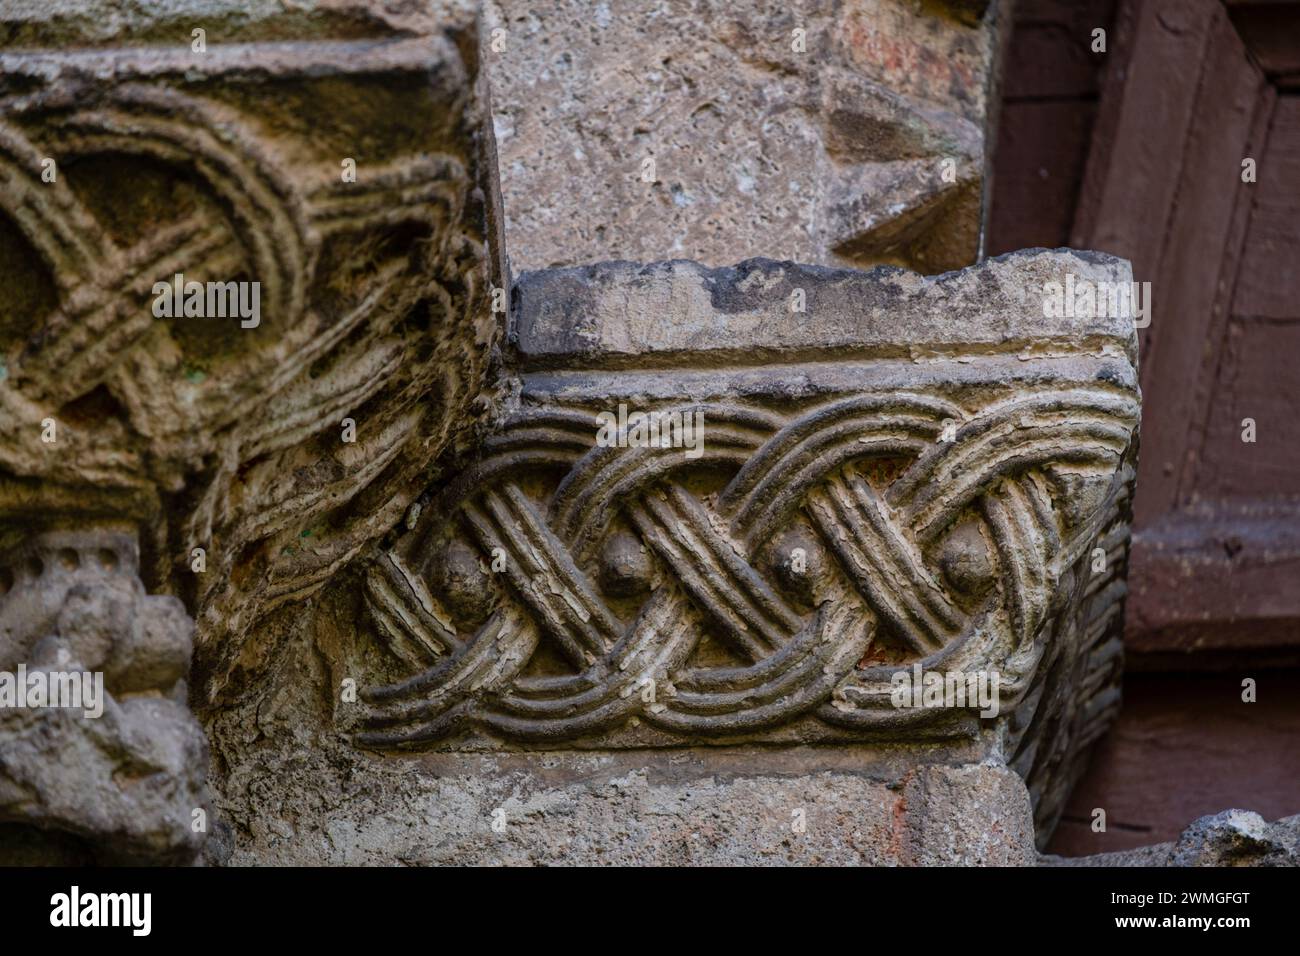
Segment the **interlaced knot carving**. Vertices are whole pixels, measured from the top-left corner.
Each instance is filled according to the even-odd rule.
[[[663,447],[595,447],[592,411],[556,405],[523,409],[486,445],[483,457],[446,488],[409,553],[389,553],[370,571],[366,593],[373,618],[395,649],[423,668],[405,681],[367,691],[372,710],[360,744],[382,748],[419,746],[471,726],[520,741],[583,737],[636,719],[686,738],[749,734],[805,717],[862,733],[917,724],[937,716],[928,709],[899,710],[890,701],[892,674],[916,660],[927,668],[1001,671],[1003,700],[1011,704],[1027,692],[1050,635],[1044,624],[1075,592],[1059,587],[1111,517],[1137,415],[1135,397],[1118,389],[1089,386],[1021,393],[972,411],[938,395],[903,391],[840,398],[788,413],[736,403],[692,405],[674,411],[704,413],[705,439],[701,458]],[[486,620],[466,628],[449,609],[487,608],[486,593],[465,586],[495,556],[502,561],[500,598]],[[573,673],[533,675],[526,670],[543,641],[559,652]],[[692,660],[706,634],[726,645],[736,661],[726,666],[698,666]],[[529,475],[564,473],[544,504],[527,486]],[[608,581],[624,565],[637,566],[630,599]],[[730,476],[720,491],[692,484],[690,475],[709,470]],[[867,465],[906,461],[893,480],[871,480]],[[788,553],[797,545],[805,552],[807,570],[792,574]],[[459,535],[476,550],[466,563]]]
[[[343,181],[337,156],[304,159],[313,146],[266,133],[246,104],[183,92],[151,78],[111,77],[88,83],[70,80],[0,97],[0,214],[48,274],[50,307],[17,342],[3,342],[4,380],[0,389],[0,470],[28,482],[10,511],[74,512],[137,521],[201,621],[199,655],[220,654],[213,673],[234,665],[240,641],[258,618],[323,586],[394,523],[419,490],[413,481],[468,412],[482,372],[491,320],[465,322],[487,294],[480,268],[484,254],[467,227],[472,175],[463,156],[377,147],[355,181]],[[257,282],[262,324],[243,330],[235,318],[154,318],[153,285],[179,273],[193,281]],[[125,159],[138,178],[124,184],[152,203],[148,229],[122,219],[104,199]],[[61,410],[87,397],[100,396],[94,428]],[[326,520],[366,492],[388,506]],[[57,447],[35,441],[47,417],[58,419]],[[340,422],[348,415],[359,421],[354,445],[339,441]],[[230,67],[245,98],[261,95],[258,83]],[[208,572],[190,573],[193,548],[206,549]],[[58,160],[55,178],[42,179],[47,156]]]

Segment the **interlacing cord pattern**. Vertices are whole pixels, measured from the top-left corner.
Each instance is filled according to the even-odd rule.
[[[0,221],[7,217],[50,274],[56,304],[34,335],[7,354],[0,386],[0,471],[32,484],[15,508],[30,511],[32,494],[99,495],[103,512],[138,519],[193,597],[202,641],[235,658],[234,641],[259,616],[319,589],[394,523],[417,493],[411,478],[425,467],[474,398],[483,349],[463,347],[481,333],[464,315],[487,314],[485,282],[477,277],[483,251],[464,227],[472,177],[462,158],[430,152],[381,157],[344,182],[336,156],[293,167],[240,108],[155,83],[107,80],[78,98],[57,87],[0,99]],[[81,190],[103,157],[129,158],[203,197],[142,237],[118,237]],[[151,308],[154,284],[179,274],[197,282],[245,279],[260,285],[261,327],[240,331],[236,319],[156,319]],[[43,420],[95,389],[107,392],[122,414],[91,429],[60,417],[58,455],[36,441]],[[223,324],[236,329],[226,350],[197,349],[198,371],[188,370],[179,337]],[[389,504],[342,520],[324,520],[364,491]],[[184,514],[159,521],[159,495],[186,487]],[[360,417],[354,445],[339,442],[340,421]],[[207,572],[190,574],[191,548],[207,549]],[[383,243],[393,234],[422,236],[413,249]],[[350,250],[345,268],[327,254],[335,240]],[[58,161],[56,178],[41,178],[50,157]],[[238,566],[251,555],[260,563],[255,572]],[[295,546],[306,528],[311,548]],[[418,335],[403,327],[418,319]]]
[[[703,454],[694,460],[678,448],[597,446],[591,410],[558,405],[524,408],[486,445],[482,457],[443,491],[415,555],[385,554],[368,573],[367,600],[378,630],[424,668],[403,682],[367,690],[370,713],[358,744],[383,749],[423,746],[470,727],[522,741],[568,739],[601,732],[634,718],[686,738],[744,735],[809,716],[850,731],[911,726],[937,716],[926,708],[898,709],[891,702],[891,678],[900,665],[862,664],[881,637],[926,668],[1000,671],[1004,708],[1027,693],[1044,650],[1045,624],[1075,592],[1056,588],[1061,575],[1087,555],[1111,515],[1137,418],[1137,400],[1125,391],[1098,385],[1018,393],[973,412],[937,395],[903,391],[833,399],[789,413],[729,402],[663,410],[702,414],[707,425]],[[501,555],[502,600],[480,626],[462,630],[417,565],[437,569],[451,532],[466,534],[484,564]],[[633,614],[616,614],[595,568],[620,527],[630,528],[660,570]],[[816,568],[813,596],[800,597],[765,569],[764,550],[796,526],[813,529],[806,541],[828,558]],[[940,568],[957,526],[973,522],[987,548],[988,587],[962,593]],[[691,660],[706,632],[728,646],[736,666],[695,667]],[[572,666],[572,674],[533,676],[524,672],[543,641]],[[682,478],[697,469],[722,470],[732,478],[717,494],[694,494]],[[857,466],[876,459],[907,462],[890,481],[869,481]],[[546,503],[523,489],[528,477],[565,471]]]

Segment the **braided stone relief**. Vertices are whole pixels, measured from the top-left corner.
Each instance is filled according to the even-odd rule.
[[[474,207],[475,128],[461,117],[472,105],[472,85],[451,38],[439,37],[352,45],[305,43],[263,52],[245,47],[210,48],[196,76],[191,49],[2,55],[0,113],[0,229],[6,253],[22,260],[26,280],[7,286],[1,452],[5,477],[0,507],[12,518],[69,512],[135,518],[142,528],[148,580],[171,583],[195,609],[213,666],[232,667],[249,626],[273,607],[311,593],[403,516],[431,459],[471,418],[492,334],[481,208]],[[155,282],[250,281],[261,284],[257,326],[235,317],[157,316],[151,311]],[[390,124],[372,99],[408,115],[408,124]],[[58,162],[57,181],[41,181],[44,157]],[[59,426],[53,444],[40,441],[44,419]],[[194,548],[205,549],[205,573],[192,572]],[[355,183],[343,178],[345,158],[359,164]],[[355,441],[341,441],[345,418],[355,422]]]
[[[0,554],[22,555],[42,533],[124,534],[113,575],[98,574],[94,560],[81,562],[76,587],[119,628],[167,608],[165,630],[195,658],[191,700],[209,706],[264,675],[274,639],[257,626],[275,609],[308,600],[405,517],[441,451],[474,429],[498,322],[488,302],[491,284],[503,285],[490,232],[495,189],[475,52],[474,10],[466,5],[349,3],[279,19],[270,8],[252,36],[239,33],[251,12],[217,2],[204,9],[209,43],[190,39],[195,10],[159,7],[156,18],[121,23],[116,47],[94,31],[113,19],[33,15],[6,34],[25,49],[0,50]],[[6,816],[116,844],[114,827],[39,812],[48,794],[14,739],[3,740]],[[32,587],[51,598],[44,575],[62,573],[49,561],[0,596],[6,656],[18,662],[46,633],[30,615]],[[187,742],[173,749],[176,800],[198,808],[193,792],[207,774],[206,751]],[[102,754],[135,752],[103,729],[85,732]],[[65,766],[61,786],[98,774],[98,757]],[[163,832],[171,822],[142,810],[140,826]],[[135,592],[137,612],[117,607]]]
[[[1119,600],[1138,412],[1132,318],[1042,318],[1043,284],[1072,272],[1094,281],[1127,281],[1127,267],[1116,259],[1046,252],[1010,256],[933,280],[889,269],[859,273],[756,260],[716,271],[680,261],[643,267],[620,263],[524,275],[517,285],[514,340],[521,369],[516,400],[501,425],[462,473],[439,490],[411,534],[370,569],[365,593],[376,629],[406,664],[407,678],[368,689],[369,714],[356,742],[377,749],[425,748],[497,740],[523,745],[644,746],[737,741],[936,740],[978,733],[979,707],[897,706],[893,678],[900,670],[998,672],[1005,745],[1048,816],[1059,812],[1059,774],[1106,723],[1115,694]],[[638,440],[627,409],[698,427],[698,439],[674,447]],[[599,424],[619,419],[618,441],[602,440]],[[807,311],[792,315],[788,303],[802,295]]]

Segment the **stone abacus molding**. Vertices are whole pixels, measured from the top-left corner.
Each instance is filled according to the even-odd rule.
[[[1076,754],[1104,728],[1116,699],[1119,606],[1139,408],[1131,318],[1043,319],[1043,284],[1070,271],[1093,281],[1124,281],[1128,270],[1115,259],[1024,253],[929,281],[894,269],[858,274],[755,260],[731,270],[706,270],[689,263],[600,266],[527,275],[518,284],[515,341],[522,370],[514,409],[472,462],[428,503],[416,531],[372,567],[366,596],[377,630],[406,665],[408,678],[367,690],[370,712],[357,743],[379,749],[425,748],[487,737],[527,745],[634,746],[737,740],[934,739],[978,732],[973,710],[894,707],[891,680],[899,670],[999,672],[1007,757],[1030,781],[1043,813],[1055,814]],[[704,417],[703,450],[598,445],[598,413],[631,410]],[[805,292],[807,313],[791,315],[787,307],[796,288]]]

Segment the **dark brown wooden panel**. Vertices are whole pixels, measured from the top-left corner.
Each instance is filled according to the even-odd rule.
[[[1300,502],[1300,322],[1270,322],[1251,320],[1232,322],[1214,396],[1213,409],[1201,454],[1203,462],[1197,479],[1196,500],[1278,498]],[[1247,417],[1255,421],[1255,443],[1242,441],[1242,423]]]
[[[1116,0],[1022,0],[1014,5],[1014,24],[1005,58],[1001,113],[999,117],[987,242],[987,253],[994,255],[1023,248],[1067,246],[1100,87],[1100,71],[1110,55],[1091,53],[1092,29],[1111,29]]]
[[[990,211],[989,252],[990,256],[1023,248],[1042,247],[1052,248],[1067,245],[1095,107],[1087,101],[1069,100],[1063,101],[1006,103],[1002,108],[993,188],[996,199]]]
[[[1139,344],[1144,404],[1126,632],[1130,651],[1175,659],[1186,652],[1217,653],[1248,646],[1275,659],[1300,645],[1300,583],[1291,542],[1300,536],[1300,416],[1294,369],[1300,362],[1300,339],[1287,329],[1297,296],[1292,286],[1300,240],[1295,99],[1278,96],[1219,0],[1125,0],[1116,16],[1117,55],[1106,74],[1071,243],[1124,255],[1134,263],[1135,278],[1153,282],[1153,317]],[[1250,416],[1268,434],[1251,446],[1241,443],[1241,420]],[[1242,183],[1242,159],[1257,159],[1258,182]],[[1291,523],[1272,534],[1268,522]]]
[[[1071,23],[1018,23],[1004,71],[1004,96],[1009,100],[1095,97],[1099,90],[1098,70],[1102,56],[1091,53],[1091,29]],[[1104,21],[1095,25],[1105,27]]]
[[[1072,242],[1076,247],[1102,250],[1130,259],[1137,274],[1148,277],[1156,274],[1177,189],[1183,148],[1194,116],[1204,55],[1215,23],[1225,16],[1217,0],[1149,0],[1143,3],[1123,3],[1118,14],[1103,90],[1104,108],[1099,118],[1085,175]]]
[[[1092,31],[1098,27],[1109,31],[1113,25],[1118,0],[1015,0],[1013,5],[1014,27],[1012,42],[1018,44],[1022,42],[1022,36],[1037,28],[1052,28],[1065,36],[1081,38],[1082,49],[1087,50],[1095,68],[1099,68],[1106,54],[1091,55]],[[1097,79],[1088,80],[1088,88],[1097,86]],[[1037,48],[1032,43],[1023,45],[1022,49]]]
[[[1253,56],[1272,81],[1282,87],[1293,87],[1300,79],[1300,4],[1290,0],[1283,2],[1269,2],[1228,3],[1230,15],[1239,34],[1250,49]]]
[[[1136,53],[1127,49],[1124,64],[1109,80],[1113,92],[1090,157],[1074,243],[1123,255],[1133,262],[1135,279],[1152,282],[1153,318],[1141,341],[1141,373],[1145,399],[1142,452],[1135,509],[1138,524],[1152,522],[1176,505],[1180,478],[1188,459],[1189,431],[1199,420],[1196,384],[1209,360],[1204,344],[1214,339],[1225,309],[1213,308],[1224,283],[1231,283],[1245,216],[1233,216],[1242,194],[1241,161],[1249,153],[1251,136],[1266,118],[1268,87],[1216,0],[1146,0],[1130,16]]]
[[[1279,319],[1300,319],[1300,96],[1282,96],[1277,101],[1266,147],[1257,160],[1257,181],[1251,188],[1253,207],[1241,269],[1232,308],[1233,315]]]
[[[1135,271],[1136,280],[1152,279],[1152,320],[1141,359],[1144,402],[1140,474],[1135,503],[1135,521],[1149,524],[1180,504],[1179,491],[1190,450],[1200,443],[1192,431],[1203,418],[1196,399],[1207,395],[1195,383],[1213,381],[1216,356],[1212,345],[1222,338],[1224,315],[1248,218],[1233,211],[1250,207],[1250,185],[1242,182],[1242,159],[1257,150],[1251,131],[1263,134],[1271,108],[1273,93],[1223,13],[1213,19],[1195,106],[1176,172],[1178,188],[1156,271],[1148,276]]]
[[[1213,652],[1220,662],[1266,653],[1278,661],[1289,657],[1281,652],[1300,646],[1300,625],[1296,620],[1295,591],[1300,578],[1300,506],[1246,499],[1236,503],[1218,503],[1168,516],[1155,525],[1135,530],[1130,565],[1126,644],[1132,665],[1137,654],[1160,655],[1164,666],[1179,666],[1179,655]]]
[[[1115,728],[1099,745],[1088,772],[1074,792],[1048,851],[1070,856],[1115,851],[1176,839],[1182,829],[1196,818],[1231,808],[1252,809],[1271,820],[1300,811],[1300,672],[1245,670],[1212,675],[1129,675],[1124,682],[1124,705]],[[1256,679],[1258,699],[1253,705],[1241,702],[1241,680],[1246,676]],[[1107,810],[1107,833],[1093,833],[1090,827],[1093,807]]]

